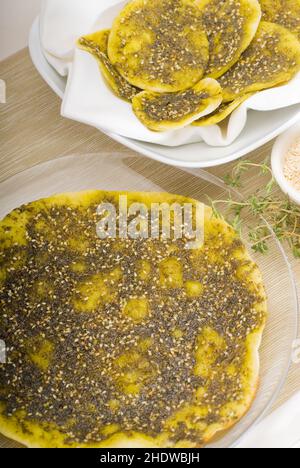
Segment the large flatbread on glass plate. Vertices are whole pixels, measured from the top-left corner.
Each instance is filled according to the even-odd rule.
[[[7,347],[7,362],[0,365],[0,433],[30,447],[200,447],[212,439],[215,434],[231,427],[247,412],[256,394],[259,372],[259,348],[266,319],[266,298],[261,274],[236,232],[222,220],[213,217],[211,208],[204,208],[205,243],[195,249],[186,249],[186,239],[148,238],[99,238],[95,227],[100,218],[96,208],[103,202],[112,204],[118,213],[119,195],[127,195],[128,206],[142,202],[149,209],[152,203],[191,204],[193,216],[204,206],[195,200],[166,193],[126,193],[91,191],[58,195],[17,208],[0,223],[1,266],[0,270],[1,336]]]

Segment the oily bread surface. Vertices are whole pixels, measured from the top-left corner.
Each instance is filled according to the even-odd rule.
[[[206,246],[206,260],[218,269],[224,260],[219,254],[218,238],[223,237],[223,245],[234,246],[232,253],[238,266],[235,273],[238,281],[246,287],[258,301],[253,303],[257,313],[257,323],[253,323],[243,342],[244,353],[242,362],[237,374],[233,365],[225,367],[232,380],[238,379],[242,387],[242,398],[235,400],[230,398],[222,403],[218,414],[213,415],[211,423],[206,419],[209,406],[204,403],[203,388],[194,388],[198,394],[198,400],[193,398],[183,404],[177,411],[173,411],[164,422],[163,430],[153,435],[139,430],[134,430],[134,424],[131,431],[116,430],[101,440],[80,441],[71,439],[64,430],[54,423],[30,416],[21,408],[12,414],[7,414],[5,398],[1,398],[0,411],[0,430],[3,435],[29,447],[183,447],[199,447],[207,443],[219,432],[228,429],[241,419],[250,407],[256,393],[259,377],[259,349],[267,314],[267,306],[262,277],[258,268],[251,259],[249,254],[231,227],[221,220],[212,217],[211,208],[205,207],[205,230],[206,234],[204,247],[192,253],[195,269],[195,277],[203,259],[203,250]],[[120,193],[91,191],[87,192],[58,195],[45,200],[37,201],[11,213],[1,222],[0,229],[1,251],[6,252],[13,246],[26,247],[28,240],[26,234],[28,227],[40,212],[58,211],[62,208],[85,210],[90,207],[94,207],[102,201],[117,201]],[[225,344],[221,331],[207,325],[199,329],[199,335],[195,337],[195,372],[202,380],[210,381],[216,369],[212,354],[223,349]],[[183,203],[192,203],[195,208],[199,202],[176,195],[161,193],[129,193],[129,201],[141,202],[149,206],[154,202]],[[38,367],[41,374],[48,372],[47,351],[51,352],[51,346],[47,340],[43,344],[46,357],[41,354],[31,355],[32,366]],[[174,440],[173,434],[182,424],[186,424],[189,432],[198,431],[199,438],[190,438],[183,435]],[[1,291],[5,290],[5,284],[8,267],[6,263],[0,271]],[[21,256],[13,268],[22,269],[24,260]],[[47,229],[43,222],[40,227]],[[175,288],[169,293],[174,294]],[[73,243],[72,248],[77,249]],[[76,403],[71,401],[71,405]]]

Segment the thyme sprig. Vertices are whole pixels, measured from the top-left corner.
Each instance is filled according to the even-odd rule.
[[[218,200],[211,200],[211,204],[214,216],[225,218],[241,235],[243,226],[243,217],[250,213],[262,221],[255,227],[248,228],[248,232],[249,240],[254,251],[264,254],[268,252],[269,248],[269,242],[273,236],[264,220],[270,225],[279,241],[287,244],[296,258],[300,258],[300,207],[293,203],[289,198],[284,195],[279,195],[275,192],[278,186],[273,176],[271,168],[267,160],[261,164],[252,162],[247,160],[243,160],[234,167],[231,173],[224,178],[226,184],[231,188],[236,189],[243,186],[243,176],[251,169],[257,169],[261,177],[267,177],[267,180],[263,182],[263,188],[259,189],[253,194],[240,201],[230,197]],[[221,214],[220,206],[223,206],[223,214]]]

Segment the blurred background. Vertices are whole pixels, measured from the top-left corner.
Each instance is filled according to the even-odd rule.
[[[27,46],[29,30],[34,19],[38,14],[42,0],[0,0],[0,61]]]

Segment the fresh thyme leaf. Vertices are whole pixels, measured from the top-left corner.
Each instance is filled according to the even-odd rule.
[[[300,247],[294,246],[292,248],[293,254],[295,258],[300,258]]]
[[[268,246],[266,241],[261,241],[256,244],[253,245],[252,248],[255,252],[263,254],[266,254],[268,251]]]
[[[300,207],[293,203],[285,195],[279,196],[274,193],[274,189],[278,188],[277,184],[273,176],[269,161],[268,159],[261,164],[255,163],[248,160],[242,160],[233,169],[231,174],[226,175],[224,179],[226,184],[230,187],[235,188],[242,187],[243,177],[250,169],[256,168],[260,176],[266,178],[266,175],[270,177],[268,181],[263,181],[262,188],[242,201],[235,201],[230,198],[222,200],[210,200],[214,216],[225,219],[232,225],[237,232],[241,234],[242,226],[242,213],[247,212],[259,217],[263,217],[271,227],[279,241],[287,243],[291,250],[295,258],[300,258]],[[261,225],[249,230],[248,236],[253,250],[260,253],[264,254],[268,252],[268,241],[273,237],[266,225]],[[226,206],[226,213],[224,217],[218,207],[220,205]]]
[[[231,188],[236,188],[240,187],[240,177],[234,177],[234,178],[230,175],[226,175],[224,178],[224,180],[227,185],[233,187]]]
[[[213,216],[218,219],[224,219],[223,215],[221,213],[218,209],[217,207],[217,203],[209,197],[208,198],[208,199],[210,203],[212,210]]]
[[[267,183],[266,188],[267,195],[268,193],[269,195],[272,191],[275,185],[275,179],[273,178]]]

